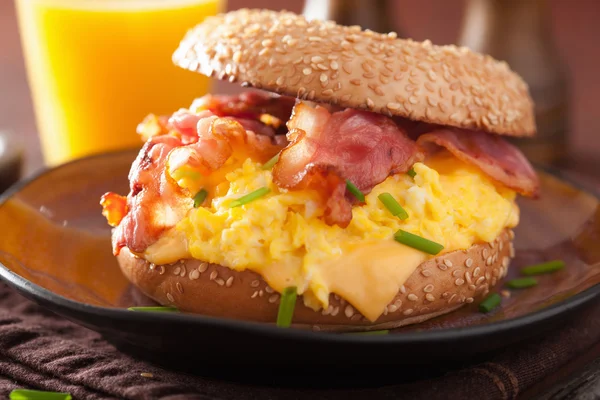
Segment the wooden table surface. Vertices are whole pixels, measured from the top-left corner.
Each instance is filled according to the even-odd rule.
[[[559,50],[571,73],[572,88],[570,141],[572,148],[572,161],[568,166],[575,177],[600,190],[600,168],[597,163],[600,146],[600,130],[597,125],[600,84],[598,68],[600,57],[600,46],[596,45],[600,34],[600,0],[551,0],[553,28]],[[12,131],[24,145],[26,150],[25,176],[43,166],[21,52],[13,0],[0,0],[0,130]],[[393,12],[402,30],[417,40],[429,38],[435,43],[451,43],[456,37],[460,22],[463,1],[429,0],[398,0],[393,3]],[[548,399],[577,398],[584,396],[591,399],[600,398],[600,344],[589,352],[528,392],[527,397],[541,396]],[[245,6],[268,7],[272,0],[229,0],[230,9]],[[303,3],[296,0],[279,0],[277,6],[299,12]]]

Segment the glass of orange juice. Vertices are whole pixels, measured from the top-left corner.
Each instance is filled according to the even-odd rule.
[[[206,17],[222,11],[225,0],[15,0],[29,81],[44,158],[48,165],[56,165],[78,157],[141,145],[140,140],[135,133],[137,124],[149,113],[169,114],[178,109],[189,105],[194,98],[202,95],[210,90],[210,79],[173,66],[171,56],[187,30],[199,23]]]

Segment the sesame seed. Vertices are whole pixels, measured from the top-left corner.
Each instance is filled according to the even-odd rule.
[[[307,67],[308,68],[304,68],[302,71],[304,75],[310,75],[312,73],[312,69]]]
[[[457,295],[456,294],[452,294],[448,301],[448,304],[450,304]]]
[[[375,102],[374,104],[373,100],[368,97],[366,99],[366,104],[369,109],[373,109],[375,106]]]
[[[183,267],[182,265],[181,270],[180,276],[183,277],[186,275],[186,269],[184,265]]]
[[[429,277],[433,274],[428,270],[426,269],[421,271],[421,274],[426,277]]]
[[[334,93],[335,92],[331,89],[327,89],[323,91],[320,93],[324,96],[328,97],[333,95]]]
[[[274,291],[270,286],[266,286],[264,290],[265,290],[265,292],[270,294],[274,293]]]
[[[453,271],[452,276],[457,277],[463,276],[462,275],[462,271],[458,270],[454,270],[456,271]]]
[[[260,281],[258,280],[253,280],[250,284],[251,287],[255,288],[259,286],[260,285]]]
[[[484,248],[482,253],[483,257],[484,260],[488,258],[489,254],[489,252],[487,248]]]
[[[315,63],[321,63],[325,61],[321,56],[313,56],[311,59],[312,62]]]
[[[444,264],[438,264],[438,268],[443,271],[445,271],[449,268]]]
[[[383,311],[383,315],[388,315],[388,313],[389,311],[387,306],[386,306]]]
[[[481,271],[480,267],[477,267],[473,272],[473,276],[476,277],[478,277]]]
[[[485,277],[484,276],[480,276],[482,277],[479,277],[475,283],[477,285],[479,285],[485,281]]]
[[[514,246],[512,242],[510,242],[509,245],[509,254],[510,258],[514,258],[515,256],[515,251]]]
[[[167,293],[166,296],[168,300],[172,303],[175,301],[173,297],[170,293]]]
[[[407,291],[406,287],[403,284],[400,288],[400,292],[403,294],[405,294]]]
[[[435,301],[435,297],[430,293],[427,293],[425,296],[425,298],[426,300],[431,302]]]
[[[213,270],[210,275],[209,278],[210,280],[214,280],[218,276],[218,272],[215,270]]]
[[[165,272],[165,267],[161,265],[158,269],[159,275],[163,275]]]
[[[408,315],[412,314],[414,310],[412,309],[408,309],[403,312],[404,315]]]
[[[455,284],[456,286],[460,286],[464,284],[466,282],[463,279],[459,278],[455,280]]]
[[[489,256],[486,261],[486,265],[490,266],[491,264],[492,266],[493,261],[493,257],[491,256]]]
[[[351,318],[354,314],[354,310],[352,306],[351,305],[347,305],[345,308],[344,312],[346,317]]]
[[[263,290],[259,290],[258,294],[259,292],[259,297],[263,297],[264,295],[264,291]]]
[[[144,372],[140,373],[140,376],[147,378],[153,378],[154,375],[151,373],[147,372]]]
[[[255,291],[251,296],[251,298],[256,298],[258,295],[258,291]]]
[[[219,278],[215,279],[215,281],[219,286],[223,286],[225,283],[225,282],[222,278]]]
[[[351,78],[350,83],[354,85],[359,86],[361,85],[361,80],[359,79],[352,79]]]
[[[200,275],[200,273],[196,268],[189,273],[189,278],[190,280],[194,280],[199,279]]]
[[[449,292],[445,292],[442,294],[442,298],[447,298],[450,294]]]
[[[231,287],[234,279],[234,277],[232,276],[228,278],[226,282],[226,287]]]
[[[428,285],[424,287],[423,291],[426,293],[431,293],[434,289],[434,285],[432,284],[428,284]]]
[[[328,78],[326,74],[324,73],[322,73],[319,78],[320,80],[320,82],[325,83],[328,81]]]
[[[330,68],[333,70],[338,70],[339,66],[340,65],[336,62],[338,61],[331,61],[330,64]]]
[[[279,295],[278,294],[274,294],[272,295],[268,298],[268,302],[271,303],[275,303],[279,299]]]
[[[407,299],[411,301],[416,301],[418,300],[418,296],[415,296],[417,295],[410,293],[412,294],[408,294]]]
[[[467,258],[465,262],[465,266],[468,268],[470,268],[473,264],[473,260],[471,258]]]
[[[447,267],[453,267],[453,263],[448,259],[446,259],[445,258],[444,263]]]
[[[181,269],[179,266],[175,268],[173,272],[175,276],[176,275],[180,275],[179,274],[181,270]]]
[[[474,284],[471,284],[468,286],[469,290],[475,291],[476,287]]]
[[[394,304],[392,304],[387,306],[388,312],[394,312],[398,310],[398,307]]]
[[[267,39],[263,40],[262,43],[261,43],[263,47],[272,47],[274,45],[274,41],[270,39]]]
[[[331,313],[332,317],[333,316],[339,315],[338,314],[340,310],[340,307],[339,306],[335,306],[337,307],[334,307]]]
[[[182,285],[178,282],[177,281],[176,286],[177,289],[182,295],[184,291]]]
[[[472,279],[471,274],[470,272],[466,272],[465,275],[466,282],[470,284],[472,283]]]

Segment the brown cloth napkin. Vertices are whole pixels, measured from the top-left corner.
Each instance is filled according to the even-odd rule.
[[[600,304],[595,304],[559,330],[548,333],[542,337],[510,348],[486,362],[448,373],[440,377],[416,382],[361,389],[307,389],[270,387],[229,382],[213,378],[205,378],[169,371],[145,362],[136,360],[118,351],[98,334],[68,321],[28,301],[4,284],[0,282],[0,396],[6,396],[12,389],[21,388],[67,392],[77,399],[233,399],[237,400],[264,399],[388,399],[513,399],[521,392],[555,371],[570,360],[589,349],[600,340]],[[152,374],[151,378],[142,375]]]

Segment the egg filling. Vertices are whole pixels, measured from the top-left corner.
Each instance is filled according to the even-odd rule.
[[[246,159],[236,168],[229,167],[218,190],[207,188],[214,195],[201,207],[190,210],[186,217],[145,251],[144,258],[156,264],[164,264],[187,258],[194,258],[222,265],[238,271],[251,270],[260,274],[271,287],[280,293],[288,286],[296,286],[306,305],[315,310],[327,307],[331,293],[339,294],[371,321],[376,320],[418,266],[432,256],[394,241],[393,236],[398,228],[442,244],[445,252],[468,248],[473,244],[493,241],[503,229],[517,226],[520,213],[515,202],[515,192],[496,184],[477,169],[458,160],[446,152],[441,152],[423,162],[412,166],[417,175],[397,174],[389,177],[366,195],[366,204],[353,207],[353,218],[348,228],[323,223],[320,194],[310,190],[289,191],[279,188],[273,183],[271,171],[262,169],[262,164]],[[378,199],[378,194],[389,192],[407,212],[409,216],[404,221],[392,215]],[[239,207],[230,208],[231,201],[262,188],[269,188],[268,194]]]

